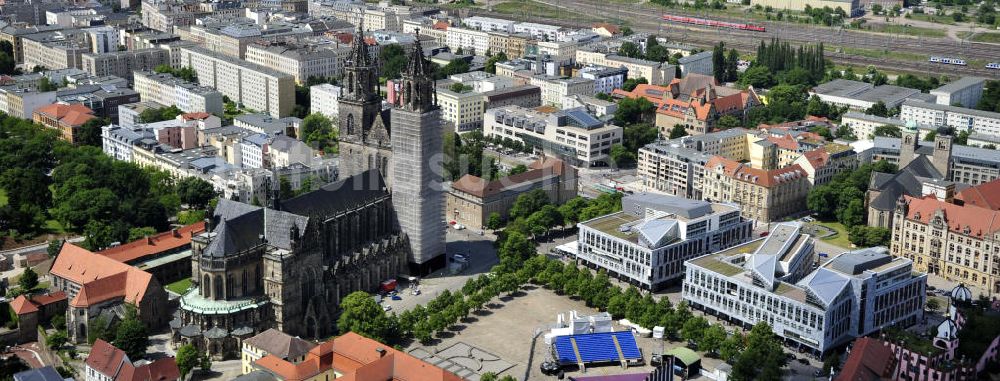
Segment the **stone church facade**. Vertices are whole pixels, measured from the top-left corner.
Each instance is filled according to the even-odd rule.
[[[377,171],[370,170],[297,197],[277,203],[274,208],[263,208],[224,199],[219,201],[204,233],[192,239],[192,274],[193,288],[180,299],[180,315],[170,324],[176,343],[192,343],[220,359],[238,355],[240,341],[272,327],[295,336],[321,338],[333,334],[335,320],[341,298],[354,291],[375,291],[383,280],[393,278],[405,271],[409,245],[406,236],[396,228],[391,196]]]

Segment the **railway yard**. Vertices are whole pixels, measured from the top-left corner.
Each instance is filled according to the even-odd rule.
[[[826,56],[837,64],[863,67],[873,65],[884,70],[920,74],[940,74],[943,65],[947,65],[948,71],[958,75],[971,75],[1000,78],[1000,69],[993,68],[1000,57],[1000,44],[995,44],[937,37],[922,37],[898,34],[888,34],[821,26],[771,21],[745,20],[705,13],[700,13],[639,3],[629,4],[597,0],[536,0],[540,4],[581,15],[605,15],[608,19],[627,20],[629,27],[638,32],[658,33],[674,41],[708,48],[719,41],[724,41],[726,45],[744,52],[753,52],[762,40],[777,38],[796,44],[814,44],[822,42],[827,50]],[[751,25],[750,29],[724,28],[663,20],[667,15],[700,18],[721,22]],[[575,27],[583,27],[596,20],[583,19],[571,20],[542,17],[526,12],[518,15],[523,20]],[[470,8],[462,11],[477,15],[497,17],[510,16],[484,9]],[[965,61],[968,65],[958,65],[931,61],[932,56]]]

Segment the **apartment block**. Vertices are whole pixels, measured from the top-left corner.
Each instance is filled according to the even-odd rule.
[[[485,104],[486,109],[510,106],[519,106],[525,108],[533,108],[541,106],[541,92],[539,87],[530,85],[519,86],[506,88],[484,92]]]
[[[934,102],[936,97],[932,95],[921,93],[919,90],[890,85],[875,86],[869,83],[858,81],[842,79],[836,79],[816,86],[810,91],[810,95],[816,95],[823,101],[841,107],[848,107],[852,110],[863,112],[880,101],[889,109],[898,107],[907,100]]]
[[[239,60],[213,52],[201,47],[186,47],[181,49],[182,61],[183,66],[190,66],[196,71],[201,85],[214,88],[234,101],[248,108],[264,112],[276,117],[283,117],[290,114],[294,105],[294,77],[262,66]]]
[[[169,74],[146,71],[135,71],[133,88],[140,94],[142,100],[154,102],[165,105],[175,105],[184,112],[205,112],[220,116],[224,114],[223,94],[212,88],[185,81]]]
[[[564,97],[575,95],[593,96],[595,80],[578,77],[565,78],[557,76],[541,75],[535,75],[531,77],[530,85],[540,87],[542,104],[562,108],[562,101]]]
[[[446,124],[446,126],[456,132],[466,132],[483,128],[483,119],[485,104],[485,98],[484,94],[470,90],[465,90],[457,92],[445,87],[441,87],[437,89],[437,101],[441,111],[441,118]]]
[[[677,70],[675,66],[659,62],[626,57],[613,54],[606,53],[600,50],[590,49],[578,49],[575,53],[575,59],[578,64],[583,65],[589,65],[601,67],[620,68],[625,68],[628,72],[627,78],[645,78],[650,84],[659,85],[668,84],[675,78]]]
[[[321,78],[336,77],[341,75],[343,69],[342,64],[349,52],[349,48],[335,49],[320,48],[310,45],[301,45],[293,43],[260,43],[248,46],[246,52],[246,61],[258,65],[271,68],[294,77],[297,83],[304,83],[311,77]]]
[[[628,76],[628,69],[623,67],[613,68],[590,66],[582,68],[578,71],[578,75],[583,78],[594,80],[594,93],[610,94],[616,89],[621,88],[625,80]]]
[[[117,51],[106,53],[87,53],[82,55],[82,69],[95,76],[101,76],[112,75],[132,80],[134,71],[151,71],[156,67],[162,65],[170,65],[170,55],[168,51],[157,48],[151,48],[129,51]]]
[[[950,127],[960,131],[967,131],[974,135],[986,135],[1000,138],[1000,113],[935,103],[908,100],[902,103],[900,110],[900,119],[906,122],[914,122],[920,125],[928,125],[934,127]]]
[[[49,69],[82,68],[81,54],[90,53],[90,46],[82,32],[74,30],[52,31],[27,35],[22,37],[23,63],[25,69],[30,71],[37,67],[43,67]]]
[[[330,84],[318,84],[310,87],[311,108],[310,112],[324,115],[332,120],[337,120],[339,107],[339,99],[342,92],[342,87]]]
[[[622,211],[578,223],[579,231],[577,261],[591,268],[606,270],[610,274],[642,289],[656,291],[670,284],[677,283],[684,277],[684,261],[744,243],[752,238],[753,222],[741,216],[740,208],[736,206],[664,195],[640,194],[628,196],[622,199]]]
[[[929,94],[936,97],[936,103],[942,105],[956,106],[970,108],[976,107],[982,95],[987,78],[977,77],[964,77],[930,91]]]

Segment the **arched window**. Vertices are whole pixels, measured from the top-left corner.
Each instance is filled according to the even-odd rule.
[[[203,276],[202,292],[203,297],[207,298],[211,298],[211,292],[212,288],[211,283],[211,279],[210,275],[206,274]]]
[[[346,135],[353,135],[354,133],[354,118],[353,114],[348,114],[347,118],[346,119]]]

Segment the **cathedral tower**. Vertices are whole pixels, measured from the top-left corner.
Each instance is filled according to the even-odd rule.
[[[394,207],[401,230],[409,237],[411,249],[409,260],[411,273],[425,275],[446,265],[445,248],[445,224],[442,162],[443,148],[442,138],[443,128],[436,99],[435,83],[432,77],[429,61],[424,58],[418,34],[407,62],[406,69],[402,76],[398,107],[391,110],[391,123],[393,130],[391,141],[394,156],[391,166],[390,177],[394,178],[395,183],[392,189]]]
[[[352,43],[352,49],[345,68],[343,93],[338,104],[340,141],[339,145],[340,157],[340,178],[345,178],[359,174],[371,169],[378,169],[388,186],[392,187],[390,168],[392,157],[388,119],[382,109],[378,88],[377,69],[364,40],[363,26],[359,24]]]

